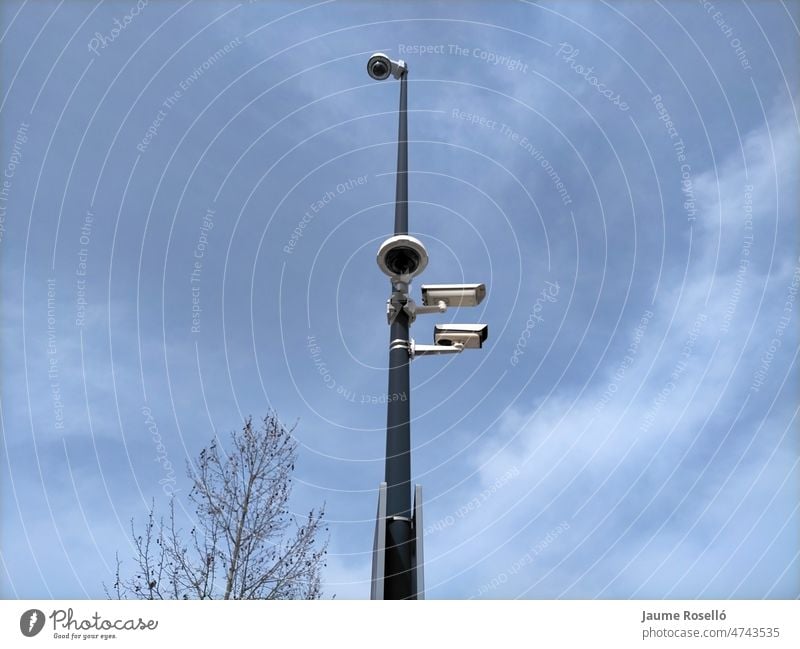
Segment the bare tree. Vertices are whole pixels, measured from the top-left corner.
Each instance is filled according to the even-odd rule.
[[[327,537],[323,538],[323,509],[312,510],[300,521],[290,514],[288,506],[297,447],[291,430],[283,426],[274,413],[270,413],[257,428],[248,417],[241,431],[232,433],[232,445],[227,455],[214,441],[200,452],[197,467],[187,462],[187,474],[194,484],[188,497],[195,510],[193,527],[186,533],[176,522],[174,496],[170,503],[168,516],[157,520],[152,506],[143,533],[137,534],[133,519],[131,525],[135,551],[133,576],[121,577],[121,562],[117,556],[116,580],[109,597],[148,599],[317,599],[321,596],[320,573],[325,561]]]

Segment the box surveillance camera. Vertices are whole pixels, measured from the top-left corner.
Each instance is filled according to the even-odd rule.
[[[421,286],[422,298],[422,303],[427,306],[436,305],[440,302],[444,302],[449,307],[456,307],[477,306],[484,298],[486,294],[486,288],[484,283],[477,284],[425,284]]]
[[[446,346],[461,345],[466,349],[476,349],[481,348],[483,343],[488,337],[488,324],[450,324],[448,325],[436,325],[434,329],[434,343],[437,345]]]

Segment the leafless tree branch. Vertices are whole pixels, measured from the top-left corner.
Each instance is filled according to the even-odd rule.
[[[249,417],[241,430],[232,433],[229,454],[215,440],[200,452],[197,465],[187,464],[187,473],[193,484],[188,498],[195,511],[195,524],[187,533],[176,521],[174,499],[170,503],[168,521],[155,517],[155,504],[151,505],[144,531],[138,535],[132,519],[131,530],[135,552],[133,573],[124,579],[121,575],[121,560],[116,559],[115,583],[110,590],[104,586],[107,597],[122,599],[317,599],[321,597],[320,573],[325,564],[327,540],[323,509],[313,509],[301,522],[292,516],[288,506],[297,448],[292,432],[280,423],[275,413],[269,413],[257,427]]]

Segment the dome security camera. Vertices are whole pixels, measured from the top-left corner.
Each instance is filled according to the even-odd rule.
[[[422,242],[414,237],[407,235],[396,235],[383,242],[379,249],[377,256],[377,264],[384,273],[394,279],[407,278],[409,280],[422,272],[428,264],[428,254]]]
[[[389,77],[391,73],[391,61],[383,53],[376,53],[368,60],[367,68],[369,75],[376,80],[383,80]]]
[[[399,79],[403,73],[407,72],[407,67],[404,61],[393,61],[384,54],[379,52],[372,55],[368,61],[367,66],[367,70],[370,76],[376,80],[385,80],[391,75]]]

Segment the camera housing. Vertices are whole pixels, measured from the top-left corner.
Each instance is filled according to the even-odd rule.
[[[398,79],[408,70],[406,63],[402,60],[398,61],[393,61],[383,53],[379,52],[372,55],[369,59],[367,65],[368,74],[375,80],[385,80],[391,75]]]
[[[448,307],[467,307],[479,305],[486,295],[486,288],[484,283],[478,284],[426,284],[421,286],[422,300],[422,304],[427,306],[436,305],[442,302]]]
[[[428,263],[428,254],[422,242],[410,235],[396,235],[384,241],[380,247],[377,256],[377,264],[384,273],[394,279],[403,279],[407,281],[419,274],[425,269]]]
[[[434,344],[448,347],[446,346],[462,345],[464,349],[479,349],[488,336],[488,324],[448,324],[446,325],[435,325],[434,330]]]

